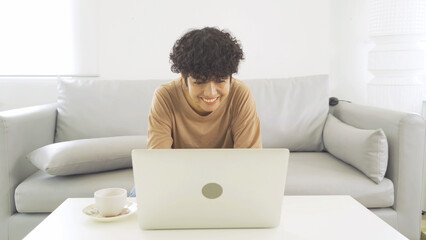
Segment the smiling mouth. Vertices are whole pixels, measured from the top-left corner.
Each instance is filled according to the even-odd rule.
[[[210,105],[211,105],[215,104],[220,97],[212,98],[205,98],[201,97],[202,101],[207,104]]]

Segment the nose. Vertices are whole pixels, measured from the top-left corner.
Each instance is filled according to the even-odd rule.
[[[204,96],[206,97],[210,97],[212,98],[217,96],[217,86],[215,81],[211,81],[207,83],[204,89]]]

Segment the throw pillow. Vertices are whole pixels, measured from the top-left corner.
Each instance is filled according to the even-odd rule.
[[[334,156],[358,169],[375,182],[380,183],[383,179],[387,168],[388,160],[388,145],[386,137],[382,129],[371,130],[359,129],[344,123],[329,113],[324,129],[323,138],[325,149]]]
[[[71,175],[98,172],[123,168],[127,168],[132,166],[131,159],[131,151],[134,149],[146,148],[147,140],[147,136],[122,136],[116,137],[99,138],[76,140],[50,144],[33,151],[27,157],[36,167],[52,175]]]

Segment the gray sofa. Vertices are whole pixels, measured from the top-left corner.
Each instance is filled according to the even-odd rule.
[[[250,86],[255,97],[261,124],[263,144],[265,148],[284,147],[291,150],[285,195],[350,195],[411,240],[420,238],[422,173],[424,153],[425,125],[424,120],[418,115],[387,110],[354,104],[340,101],[338,105],[328,108],[328,83],[327,76],[310,76],[286,79],[268,79],[244,81]],[[133,185],[132,169],[128,168],[65,176],[53,176],[35,167],[26,157],[31,152],[44,146],[58,142],[71,142],[80,139],[92,139],[132,135],[145,136],[147,131],[147,118],[153,92],[158,85],[167,81],[120,81],[63,79],[58,82],[58,103],[0,112],[0,239],[21,239],[66,199],[70,197],[92,197],[95,190],[107,187],[122,187],[130,190]],[[360,129],[382,129],[387,138],[389,159],[384,179],[379,184],[373,181],[356,168],[327,152],[323,140],[323,131],[329,112],[345,123]]]

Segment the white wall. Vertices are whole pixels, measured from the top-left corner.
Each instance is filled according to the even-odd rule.
[[[56,84],[56,78],[0,78],[0,111],[24,107],[41,104],[45,104],[55,102],[57,97]]]
[[[156,1],[124,0],[97,0],[97,8],[94,16],[98,15],[98,31],[98,74],[101,79],[174,79],[179,75],[170,72],[169,54],[174,42],[189,29],[207,26],[216,26],[222,29],[229,29],[241,42],[247,59],[241,63],[237,78],[243,79],[262,78],[274,78],[329,73],[330,53],[330,33],[331,3],[338,5],[337,0],[278,0],[252,1],[236,0],[232,1],[222,0],[209,1],[189,0],[176,1],[172,0]],[[55,101],[56,95],[54,79],[17,80],[0,78],[0,110]]]
[[[331,42],[330,46],[330,96],[334,96],[346,100],[362,104],[366,104],[367,100],[367,83],[372,79],[372,75],[368,71],[368,51],[372,48],[372,44],[368,38],[367,0],[330,0],[330,25],[331,33],[330,38]]]
[[[145,1],[135,0],[119,1],[109,0],[100,2],[100,64],[99,73],[101,78],[116,79],[172,79],[178,76],[170,71],[169,54],[175,41],[190,28],[200,28],[206,26],[216,26],[222,29],[229,29],[241,42],[247,59],[241,63],[238,77],[242,79],[255,78],[267,78],[324,73],[328,73],[329,33],[329,0],[303,0],[295,1],[289,0],[283,1],[276,0],[254,1],[236,0],[232,1],[224,0],[207,1],[191,0]]]

